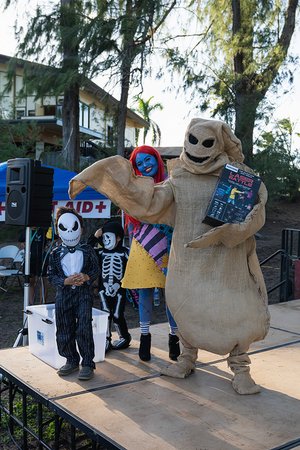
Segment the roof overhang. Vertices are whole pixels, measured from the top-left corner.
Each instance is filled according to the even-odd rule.
[[[107,92],[95,83],[89,79],[85,77],[83,85],[79,88],[82,90],[85,90],[96,96],[99,101],[103,103],[112,108],[112,110],[117,111],[119,107],[120,102]],[[47,66],[42,64],[18,58],[0,54],[0,63],[8,64],[10,60],[15,59],[17,67],[23,68],[26,62],[36,66],[47,67]],[[136,123],[141,128],[146,127],[144,128],[149,128],[149,123],[131,109],[127,108],[126,113],[126,118],[130,119]]]
[[[182,151],[182,147],[155,147],[159,152],[162,158],[164,159],[168,159],[175,158],[179,157]]]
[[[7,122],[13,125],[15,124],[26,123],[31,124],[29,123],[34,123],[40,126],[42,126],[45,131],[50,131],[55,134],[62,137],[62,120],[57,118],[54,116],[32,116],[28,117],[22,117],[21,119],[7,120]],[[88,136],[93,139],[102,139],[104,138],[103,134],[84,127],[79,126],[80,135],[84,136]]]

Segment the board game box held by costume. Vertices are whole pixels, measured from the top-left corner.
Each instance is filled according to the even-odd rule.
[[[239,223],[244,221],[256,202],[258,192],[261,182],[260,178],[258,176],[237,168],[229,164],[226,164],[223,169],[208,207],[203,222],[214,227],[227,223]]]

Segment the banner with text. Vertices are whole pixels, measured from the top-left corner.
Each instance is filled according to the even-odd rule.
[[[63,206],[73,208],[84,218],[92,218],[103,219],[111,217],[111,201],[107,199],[100,199],[98,200],[60,200],[52,202],[53,206],[54,218],[56,213],[57,208]],[[5,221],[5,202],[0,202],[0,222]]]

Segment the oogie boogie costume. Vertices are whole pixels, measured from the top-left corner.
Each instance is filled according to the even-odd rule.
[[[101,309],[109,313],[108,322],[106,346],[106,351],[113,349],[124,349],[129,346],[131,339],[124,314],[126,302],[126,289],[121,287],[121,281],[124,275],[128,257],[128,249],[122,245],[124,234],[123,228],[118,222],[108,222],[102,226],[102,235],[100,239],[91,236],[88,241],[92,246],[99,242],[103,247],[96,250],[98,257],[100,269],[99,282],[99,294],[101,302]],[[111,343],[112,333],[112,323],[114,323],[119,336],[119,340]]]
[[[265,285],[256,254],[254,234],[263,226],[265,218],[266,188],[261,184],[256,204],[243,223],[227,224],[213,228],[203,222],[207,206],[214,191],[220,172],[225,164],[229,163],[248,171],[252,171],[244,165],[240,142],[224,122],[213,120],[193,119],[186,132],[183,150],[169,177],[164,183],[156,185],[149,179],[135,177],[130,166],[126,160],[118,156],[101,161],[86,169],[71,181],[70,194],[74,198],[87,184],[110,197],[112,201],[141,220],[157,223],[166,223],[174,227],[166,285],[166,300],[178,326],[181,341],[184,345],[183,351],[175,364],[163,369],[164,374],[177,377],[186,377],[195,367],[198,348],[222,355],[228,354],[228,364],[234,375],[232,382],[233,387],[239,394],[252,394],[258,392],[259,388],[252,379],[249,372],[250,361],[247,352],[251,343],[264,338],[269,328],[269,317]]]

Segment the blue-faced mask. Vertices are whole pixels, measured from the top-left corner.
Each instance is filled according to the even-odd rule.
[[[158,168],[158,162],[155,156],[145,153],[138,153],[136,157],[136,166],[143,176],[149,176],[153,177],[157,174]]]

